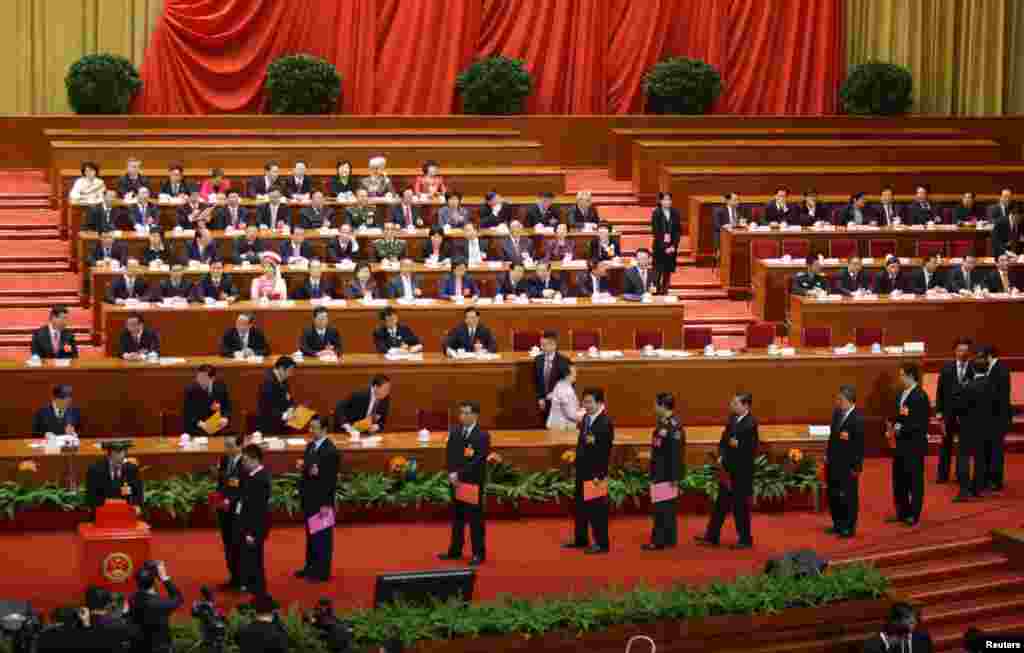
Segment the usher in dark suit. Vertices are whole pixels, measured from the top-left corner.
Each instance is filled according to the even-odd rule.
[[[961,431],[961,392],[974,376],[972,362],[968,360],[961,363],[953,359],[942,366],[939,376],[936,395],[936,412],[941,413],[944,424],[944,430],[938,464],[937,478],[941,483],[949,479],[951,462],[954,469],[959,470],[958,462],[954,462],[959,456],[953,440]]]
[[[832,415],[830,436],[827,446],[827,485],[830,511],[833,521],[834,529],[839,533],[855,534],[859,510],[859,475],[863,468],[864,450],[864,422],[860,411],[854,406],[848,414],[837,408]]]
[[[266,594],[266,585],[264,555],[265,542],[269,531],[269,503],[271,491],[271,474],[265,467],[254,473],[243,472],[242,476],[240,496],[236,505],[235,536],[239,552],[238,569],[240,583],[251,593],[258,596]],[[246,540],[246,536],[254,538],[251,544]]]
[[[486,559],[485,523],[483,505],[485,497],[487,477],[486,462],[490,447],[490,435],[476,423],[467,434],[467,428],[460,425],[451,427],[446,446],[446,466],[448,473],[457,475],[457,482],[477,485],[479,489],[478,503],[472,504],[455,500],[455,488],[452,484],[452,524],[451,537],[448,554],[454,557],[461,557],[465,538],[465,524],[469,521],[471,545],[474,558]]]
[[[241,452],[222,456],[218,467],[217,484],[217,491],[224,497],[225,501],[222,505],[217,506],[216,514],[225,556],[226,565],[229,572],[229,586],[236,587],[241,585],[238,563],[240,550],[235,531],[235,525],[237,505],[241,492],[241,478],[244,473],[241,462]]]
[[[728,483],[720,485],[712,516],[708,524],[705,539],[710,542],[718,543],[727,512],[732,511],[735,519],[740,545],[752,545],[751,522],[751,505],[753,494],[754,461],[759,444],[758,423],[754,416],[749,413],[741,418],[732,415],[721,436],[719,447],[723,470],[728,477]],[[730,442],[734,438],[737,442],[734,447]]]
[[[332,441],[326,437],[318,443],[316,440],[309,443],[304,452],[302,473],[299,490],[303,511],[307,542],[304,575],[309,580],[324,581],[328,580],[331,572],[333,552],[333,528],[329,527],[314,534],[310,532],[309,519],[319,513],[322,508],[334,508],[340,458],[340,454]]]
[[[924,466],[928,445],[927,433],[931,409],[928,396],[919,385],[915,385],[906,398],[898,405],[899,411],[894,423],[902,426],[895,431],[896,447],[896,454],[893,460],[892,479],[897,515],[901,520],[912,521],[915,525],[920,519],[923,505],[924,485]]]

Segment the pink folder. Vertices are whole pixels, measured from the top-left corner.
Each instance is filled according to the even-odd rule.
[[[455,494],[456,500],[460,502],[474,505],[480,503],[480,486],[468,483],[458,482],[455,486]]]
[[[316,534],[322,531],[335,526],[335,513],[333,508],[329,508],[321,511],[308,518],[307,522],[310,534]]]
[[[678,494],[678,487],[675,482],[669,481],[650,484],[650,495],[652,503],[657,503],[677,498]]]

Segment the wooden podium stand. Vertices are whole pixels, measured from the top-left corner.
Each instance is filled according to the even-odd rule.
[[[86,586],[93,585],[128,594],[135,590],[134,575],[143,562],[150,559],[151,533],[149,525],[138,520],[134,507],[123,500],[109,499],[96,512],[95,522],[79,525],[78,533],[81,543],[80,573]]]

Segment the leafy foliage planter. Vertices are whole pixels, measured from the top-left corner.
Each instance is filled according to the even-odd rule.
[[[465,114],[499,115],[522,114],[524,109],[526,100],[532,89],[532,79],[522,60],[499,56],[494,56],[475,61],[457,76],[456,87],[461,96],[463,109]]]
[[[840,90],[840,96],[844,110],[849,114],[860,115],[899,115],[908,112],[913,104],[913,76],[909,69],[895,64],[877,61],[870,61],[852,67]]]
[[[77,114],[124,114],[128,112],[131,101],[142,85],[138,72],[132,63],[122,56],[107,54],[90,54],[82,57],[69,68],[65,81],[69,105]]]
[[[275,114],[333,114],[341,93],[341,78],[334,66],[325,60],[307,54],[297,54],[278,58],[268,66],[265,86],[269,112]]]
[[[647,98],[648,108],[652,113],[663,114],[682,114],[697,115],[707,113],[721,94],[722,86],[722,77],[717,69],[701,60],[680,57],[667,59],[656,64],[645,74],[642,84],[644,93]]]

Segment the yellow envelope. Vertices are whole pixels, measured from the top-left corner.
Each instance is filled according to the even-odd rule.
[[[221,422],[222,417],[221,413],[218,411],[212,414],[208,419],[200,423],[201,428],[208,434],[213,435],[219,432],[224,426]]]
[[[288,426],[296,430],[303,430],[308,424],[315,413],[311,408],[299,405],[295,407],[290,418],[287,423]]]

